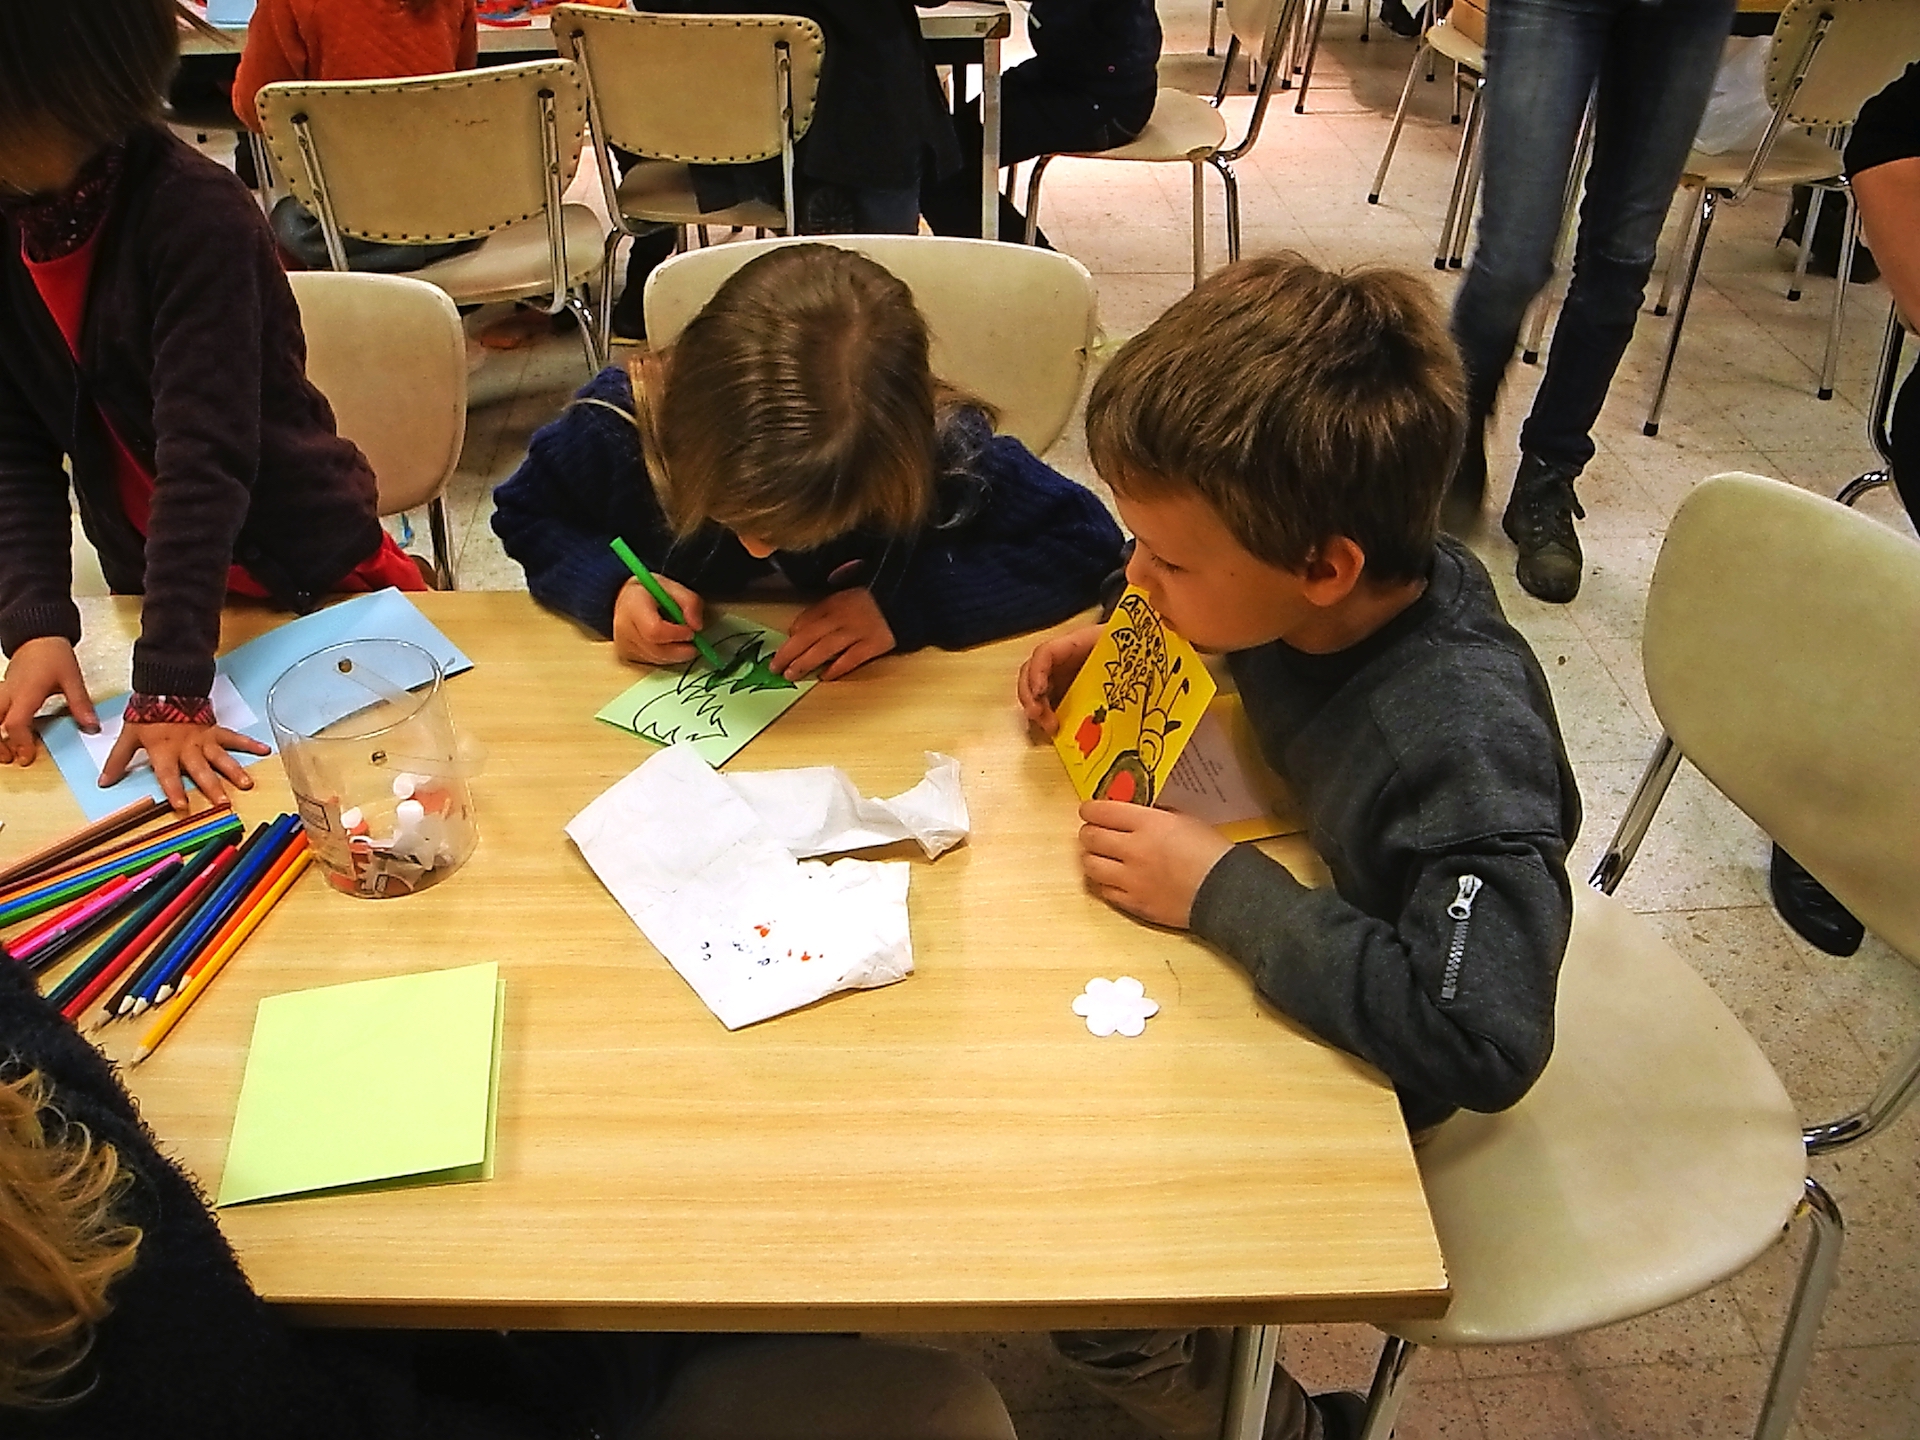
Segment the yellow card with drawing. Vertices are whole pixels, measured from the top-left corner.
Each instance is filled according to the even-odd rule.
[[[1060,726],[1054,742],[1081,799],[1104,798],[1152,805],[1217,690],[1198,653],[1186,640],[1163,626],[1141,589],[1128,588],[1095,647],[1058,708]]]

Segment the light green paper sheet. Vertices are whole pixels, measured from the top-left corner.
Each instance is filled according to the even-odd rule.
[[[659,745],[688,744],[712,766],[719,767],[774,721],[818,682],[810,678],[789,685],[767,669],[766,663],[788,636],[740,616],[722,614],[711,620],[702,633],[728,663],[718,672],[699,657],[682,665],[657,668],[598,711],[596,717]]]
[[[504,990],[495,963],[352,983],[268,997],[259,1007],[217,1203],[222,1206],[325,1190],[485,1178],[491,1175]]]

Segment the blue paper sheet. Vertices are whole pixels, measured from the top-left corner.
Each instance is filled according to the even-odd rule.
[[[256,0],[207,0],[207,20],[215,26],[240,26],[248,23],[256,7]]]
[[[231,651],[217,661],[217,672],[226,676],[256,717],[242,731],[271,746],[274,742],[266,720],[266,696],[274,681],[297,661],[327,646],[354,639],[387,638],[409,641],[432,654],[447,676],[472,668],[472,661],[438,630],[401,591],[391,588],[354,598],[291,621]],[[159,785],[148,769],[136,770],[110,789],[98,787],[99,773],[73,719],[64,716],[47,723],[40,736],[89,820],[96,820],[135,800],[163,795]],[[95,705],[103,723],[121,715],[128,697],[122,695]],[[257,757],[237,754],[243,765]]]

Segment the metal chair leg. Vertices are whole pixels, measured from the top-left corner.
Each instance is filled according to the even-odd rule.
[[[1858,213],[1851,187],[1841,192],[1844,205],[1843,236],[1830,319],[1820,387],[1816,397],[1823,401],[1832,399],[1847,294],[1858,235]]]
[[[1683,756],[1671,738],[1663,732],[1628,802],[1614,834],[1587,881],[1591,887],[1610,895],[1614,893],[1631,863],[1677,771]]]
[[[1683,286],[1673,322],[1661,371],[1647,419],[1643,426],[1643,435],[1657,436],[1660,418],[1703,252],[1709,236],[1719,197],[1711,187],[1702,187],[1701,209],[1696,234],[1690,252]]]
[[[1328,8],[1328,0],[1321,0],[1314,10],[1308,35],[1305,56],[1294,109],[1296,114],[1304,113],[1304,105],[1312,77],[1314,64]]]
[[[1670,304],[1677,280],[1685,264],[1685,257],[1697,223],[1700,207],[1698,199],[1689,199],[1682,216],[1681,228],[1674,240],[1674,247],[1664,272],[1662,288],[1653,312],[1656,317],[1665,317],[1669,312]],[[1687,195],[1688,188],[1683,185],[1680,194]]]
[[[435,496],[429,503],[427,509],[436,588],[442,591],[452,592],[456,587],[452,558],[452,549],[443,496]]]
[[[1477,90],[1468,105],[1467,122],[1462,131],[1449,203],[1436,248],[1433,264],[1435,269],[1444,271],[1454,229],[1461,207],[1471,163],[1470,149],[1477,130],[1479,96]]]
[[[1240,43],[1237,36],[1230,36],[1217,87],[1211,102],[1217,110],[1223,103],[1235,62],[1240,52]]]
[[[1825,188],[1814,186],[1811,192],[1808,211],[1803,221],[1803,228],[1794,273],[1787,295],[1789,302],[1797,302],[1802,296],[1805,277],[1818,221],[1826,194]]]
[[[1229,263],[1238,261],[1241,256],[1241,219],[1237,176],[1229,163],[1216,154],[1207,160],[1222,176],[1226,208],[1228,259]]]
[[[1469,136],[1470,158],[1467,186],[1449,250],[1447,268],[1457,270],[1462,267],[1464,254],[1477,206],[1477,196],[1483,173],[1483,113],[1476,102]]]
[[[1370,17],[1372,5],[1372,0],[1361,0],[1362,27],[1359,39],[1361,43],[1370,43]]]
[[[1192,241],[1194,285],[1198,286],[1204,277],[1205,251],[1204,237],[1205,229],[1204,172],[1206,161],[1193,161],[1192,166]]]
[[[1844,1236],[1844,1221],[1836,1204],[1814,1178],[1807,1178],[1801,1208],[1811,1221],[1810,1239],[1787,1314],[1785,1330],[1756,1427],[1754,1440],[1784,1440],[1811,1361],[1824,1307],[1835,1282]]]
[[[1407,1341],[1389,1335],[1384,1342],[1368,1398],[1368,1409],[1359,1440],[1390,1440],[1404,1394],[1403,1383],[1419,1347]]]
[[[1407,76],[1382,157],[1367,200],[1368,204],[1377,204],[1403,126],[1411,95],[1418,77],[1421,60],[1429,47],[1422,45],[1416,54]]]
[[[600,348],[595,316],[577,291],[571,291],[564,297],[563,306],[575,322],[588,361],[590,374],[597,374],[606,364],[605,354]]]
[[[1205,53],[1209,56],[1215,56],[1216,48],[1219,14],[1224,5],[1224,0],[1212,0],[1209,12],[1209,22],[1207,43]]]
[[[1038,232],[1039,214],[1042,178],[1053,156],[1043,155],[1035,158],[1029,182],[1024,243],[1030,246],[1035,244]]]

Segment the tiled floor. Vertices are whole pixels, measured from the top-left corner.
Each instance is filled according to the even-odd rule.
[[[1708,253],[1662,434],[1650,440],[1639,432],[1666,325],[1646,314],[1597,428],[1598,454],[1581,481],[1589,575],[1577,601],[1563,609],[1533,602],[1511,584],[1512,550],[1491,524],[1478,545],[1550,676],[1589,818],[1574,863],[1583,878],[1611,828],[1657,732],[1638,669],[1642,603],[1664,524],[1696,481],[1724,469],[1767,473],[1827,494],[1873,462],[1862,421],[1888,302],[1880,285],[1853,293],[1836,398],[1813,397],[1832,282],[1815,279],[1797,306],[1782,298],[1791,253],[1771,247],[1785,203],[1763,196],[1721,215]],[[1696,964],[1755,1034],[1810,1120],[1852,1105],[1920,1025],[1920,972],[1872,941],[1850,961],[1820,956],[1788,933],[1766,902],[1765,838],[1694,776],[1684,774],[1621,893]],[[1749,1434],[1799,1248],[1797,1237],[1722,1289],[1642,1321],[1535,1349],[1425,1355],[1398,1430],[1403,1440],[1585,1440],[1589,1437],[1729,1437]],[[1458,278],[1430,269],[1459,131],[1447,123],[1443,85],[1423,86],[1378,207],[1364,200],[1413,47],[1375,27],[1371,44],[1358,44],[1358,13],[1333,10],[1306,115],[1277,102],[1256,150],[1240,167],[1247,252],[1291,246],[1326,264],[1385,262],[1413,268],[1449,299]],[[1809,1440],[1920,1435],[1920,1120],[1910,1115],[1871,1147],[1815,1167],[1847,1214],[1848,1247],[1795,1433]],[[1134,332],[1188,287],[1188,190],[1184,168],[1063,161],[1049,173],[1044,221],[1052,240],[1095,272],[1108,334]],[[461,585],[476,589],[522,583],[488,531],[489,493],[584,376],[571,335],[527,351],[490,355],[475,375],[468,445],[451,497]],[[1133,1438],[1143,1433],[1050,1366],[1044,1336],[947,1337],[980,1357],[1003,1390],[1025,1440]],[[1293,1329],[1285,1358],[1311,1388],[1364,1388],[1378,1338],[1359,1326]],[[1162,0],[1167,39],[1162,82],[1210,91],[1215,65],[1203,57],[1204,0]],[[1515,365],[1492,447],[1497,501],[1514,464],[1513,434],[1540,372]],[[1070,433],[1049,459],[1085,478],[1085,450]],[[1862,507],[1908,534],[1904,518],[1883,491]],[[1214,259],[1225,243],[1217,186],[1209,186]],[[1243,95],[1227,105],[1237,131],[1250,103]]]

